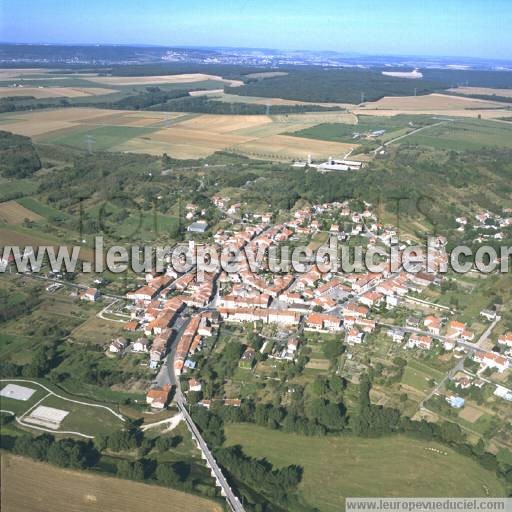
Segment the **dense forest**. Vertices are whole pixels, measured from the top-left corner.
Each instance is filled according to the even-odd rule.
[[[30,138],[4,131],[0,131],[0,174],[5,177],[10,178],[25,178],[29,177],[41,168],[41,163],[37,152]]]
[[[431,81],[436,81],[444,84],[448,87],[464,86],[498,88],[503,89],[512,88],[512,72],[508,71],[477,70],[437,69],[421,69],[424,79]]]
[[[385,76],[380,71],[356,69],[326,69],[315,67],[311,67],[304,69],[289,69],[287,75],[273,77],[262,80],[254,79],[246,80],[246,84],[241,87],[226,87],[225,92],[244,96],[275,97],[294,100],[317,102],[333,102],[357,104],[366,101],[375,101],[384,96],[408,96],[416,94],[420,95],[442,90],[446,88],[443,82],[425,79],[415,80]]]
[[[342,110],[340,107],[327,107],[313,104],[309,105],[270,105],[267,107],[266,105],[243,103],[232,103],[214,100],[203,97],[192,97],[188,96],[153,106],[148,110],[204,113],[228,115],[237,115],[292,114],[310,112],[316,112]]]
[[[156,86],[146,87],[146,91],[128,95],[122,98],[109,101],[104,100],[94,102],[90,101],[87,105],[98,108],[129,110],[145,110],[204,113],[231,115],[289,114],[294,113],[332,111],[343,110],[336,106],[330,107],[315,105],[273,105],[269,106],[237,102],[225,102],[206,97],[196,97],[190,96],[188,90],[175,89],[165,91]],[[33,97],[28,96],[10,97],[0,99],[0,113],[51,108],[57,108],[77,106],[73,99],[61,98],[38,101]]]
[[[326,107],[318,105],[274,105],[270,106],[254,104],[225,102],[206,97],[198,97],[190,96],[188,90],[177,89],[169,91],[163,91],[158,86],[146,87],[146,92],[141,92],[115,101],[94,103],[94,107],[129,110],[144,110],[204,113],[230,115],[247,115],[280,114],[328,111],[333,110],[343,110],[339,107]]]

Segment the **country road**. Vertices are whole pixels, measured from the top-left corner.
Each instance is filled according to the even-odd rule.
[[[168,432],[174,429],[183,419],[181,412],[171,417],[156,422],[143,425],[140,427],[142,431],[145,431],[152,428],[159,426],[167,425],[165,432]]]
[[[186,399],[181,390],[179,378],[176,375],[174,369],[174,359],[177,345],[187,326],[190,321],[190,318],[185,318],[182,314],[179,328],[174,338],[170,352],[167,360],[168,362],[167,367],[169,379],[172,385],[176,386],[176,392],[174,398],[187,427],[201,452],[217,483],[221,488],[222,495],[225,497],[231,511],[236,512],[244,512],[244,508],[229,485],[215,459],[189,413],[187,409],[187,404]]]
[[[380,150],[398,141],[415,134],[426,129],[431,128],[445,124],[454,120],[448,119],[431,125],[420,127],[412,131],[390,140],[386,142],[373,151],[376,155]]]
[[[180,390],[177,390],[176,397],[176,402],[191,433],[193,437],[196,441],[208,465],[212,472],[212,476],[214,476],[218,485],[221,487],[223,494],[230,508],[234,512],[244,512],[244,508],[230,487],[221,470],[198,429],[193,421],[186,408],[186,401]]]
[[[53,283],[58,284],[79,290],[86,290],[90,287],[86,285],[77,284],[53,278],[49,278],[43,275],[39,275],[34,273],[29,272],[25,273],[16,272],[17,275],[24,277],[41,280]],[[102,292],[102,296],[105,297],[114,299],[119,300],[119,299],[126,300],[126,297]]]
[[[97,313],[97,317],[103,320],[108,321],[119,323],[125,323],[130,320],[130,316],[125,314],[119,313],[115,313],[110,310],[114,305],[118,303],[120,299],[115,299],[104,307],[101,311]],[[120,319],[115,319],[106,317],[105,314],[109,314],[121,317]]]

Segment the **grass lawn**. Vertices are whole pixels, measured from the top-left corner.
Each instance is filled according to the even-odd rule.
[[[111,232],[115,240],[137,241],[142,239],[147,241],[169,237],[178,226],[179,221],[178,217],[162,214],[154,211],[132,210],[124,210],[116,205],[111,203],[103,203],[94,206],[88,210],[88,214],[97,219],[101,219],[101,223],[105,229]],[[121,212],[126,214],[122,220],[118,220],[112,216]]]
[[[25,195],[29,195],[33,193],[37,190],[37,184],[32,180],[27,179],[9,180],[4,178],[0,178],[0,201],[4,201],[20,196]]]
[[[71,217],[65,212],[60,211],[41,202],[33,197],[25,197],[16,201],[26,208],[51,221],[60,222],[65,222],[71,220]]]
[[[41,403],[42,405],[68,411],[69,413],[64,419],[60,426],[60,430],[77,431],[90,435],[96,435],[100,433],[110,433],[114,430],[123,428],[123,422],[109,411],[102,408],[79,404],[62,399],[55,396],[50,396]]]
[[[116,323],[99,318],[95,316],[90,316],[87,320],[77,327],[71,334],[71,338],[76,341],[81,343],[94,344],[105,346],[109,344],[114,337],[119,336],[124,336],[123,323]]]
[[[344,142],[348,143],[361,141],[355,134],[365,134],[379,130],[385,130],[385,133],[379,136],[378,140],[383,142],[402,135],[419,127],[428,125],[437,122],[428,116],[399,115],[388,118],[379,116],[358,116],[358,124],[354,125],[341,123],[324,123],[292,133],[287,133],[290,135],[335,142]]]
[[[85,383],[78,383],[75,381],[69,380],[61,384],[61,388],[66,390],[70,394],[77,400],[96,400],[103,401],[108,405],[121,403],[128,399],[141,403],[145,403],[145,394],[134,392],[112,390],[111,388]]]
[[[142,136],[154,132],[153,128],[118,126],[105,126],[97,127],[81,126],[75,129],[69,130],[39,138],[43,141],[56,144],[73,146],[87,150],[89,142],[92,150],[107,150],[119,144],[121,144],[137,136]]]
[[[26,351],[32,351],[32,341],[30,337],[26,336],[18,335],[13,332],[5,332],[0,333],[0,356],[4,362],[8,361],[20,364],[25,364],[32,359],[26,355]]]
[[[433,368],[425,363],[417,359],[410,359],[408,362],[408,366],[418,371],[420,371],[426,374],[430,377],[439,382],[444,376],[443,371]]]
[[[512,148],[512,127],[505,124],[486,120],[469,119],[465,120],[458,120],[455,122],[442,125],[420,132],[404,139],[401,143],[424,145],[431,146],[438,149],[459,150],[477,150],[485,146],[504,147]]]
[[[248,424],[232,424],[225,427],[228,445],[241,444],[246,454],[257,457],[264,457],[278,467],[294,464],[302,466],[304,470],[303,479],[299,486],[299,491],[306,502],[322,511],[338,511],[343,509],[344,497],[354,497],[387,496],[391,497],[412,496],[472,497],[485,496],[488,488],[489,496],[505,496],[505,490],[494,474],[484,469],[474,461],[438,443],[412,439],[404,436],[395,436],[378,439],[363,439],[351,437],[309,437],[284,433]],[[433,452],[428,448],[436,448],[443,453]]]
[[[430,390],[434,387],[429,384],[430,376],[423,372],[413,368],[407,366],[404,371],[401,383],[408,385],[426,394]]]

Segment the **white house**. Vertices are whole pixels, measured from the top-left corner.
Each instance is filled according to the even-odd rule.
[[[473,356],[474,360],[480,363],[485,369],[487,368],[496,369],[500,374],[506,370],[510,367],[510,363],[507,357],[501,355],[494,352],[490,352],[476,351]]]
[[[97,301],[100,297],[101,295],[99,291],[95,288],[89,288],[82,294],[81,299],[93,302]]]
[[[497,385],[495,391],[494,390],[494,395],[504,399],[508,401],[512,401],[512,390],[509,389],[503,386]]]
[[[287,352],[292,356],[296,354],[298,348],[299,342],[300,341],[296,338],[290,338],[288,341],[287,348]]]
[[[137,339],[133,344],[132,349],[135,352],[148,352],[148,340],[145,338],[140,337],[142,338]]]
[[[496,318],[497,314],[495,310],[494,310],[485,309],[480,312],[480,316],[484,317],[485,318],[490,321],[494,321]]]
[[[188,383],[189,385],[189,391],[192,391],[197,392],[201,391],[202,387],[201,383],[198,380],[194,379],[189,379]]]
[[[109,351],[113,353],[117,353],[121,352],[127,347],[128,343],[126,339],[121,337],[118,337],[111,342],[109,346]]]
[[[429,350],[432,346],[432,338],[428,336],[419,335],[415,333],[412,333],[407,343],[407,348],[419,348],[423,350]]]
[[[512,348],[512,332],[508,332],[506,333],[501,335],[498,339],[498,343]]]
[[[405,334],[404,332],[397,329],[390,329],[387,331],[387,335],[392,338],[393,342],[397,343],[401,343],[404,340]]]
[[[363,342],[364,334],[365,333],[361,332],[356,328],[352,328],[347,332],[346,341],[347,343],[352,344],[360,344]]]

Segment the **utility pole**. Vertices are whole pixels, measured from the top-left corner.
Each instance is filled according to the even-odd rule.
[[[365,93],[363,92],[361,92],[361,104],[364,103]]]
[[[93,136],[89,134],[86,134],[85,136],[86,146],[87,144],[87,149],[89,153],[92,153],[92,144],[96,143],[95,142],[95,140]]]

